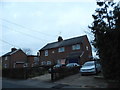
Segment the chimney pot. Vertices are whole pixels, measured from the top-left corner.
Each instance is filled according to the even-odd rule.
[[[12,52],[18,49],[15,48],[12,48],[11,51]]]

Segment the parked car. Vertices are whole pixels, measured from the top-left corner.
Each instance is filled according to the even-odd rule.
[[[66,65],[62,64],[57,64],[53,66],[53,69],[59,68]],[[51,73],[51,68],[50,69],[49,67],[48,72]]]
[[[76,63],[69,63],[65,66],[69,68],[73,67],[78,66],[80,67],[80,65]]]
[[[101,71],[101,65],[95,61],[88,61],[87,63],[86,61],[80,69],[81,75],[88,74],[96,74]]]

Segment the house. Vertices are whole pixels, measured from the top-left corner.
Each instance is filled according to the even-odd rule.
[[[27,55],[28,65],[30,67],[38,66],[39,64],[39,59],[37,55]]]
[[[88,40],[87,35],[83,35],[83,36],[76,37],[64,40],[63,40],[61,36],[58,37],[58,41],[56,42],[49,43],[43,47],[43,48],[39,50],[40,57],[40,61],[41,65],[47,65],[62,64],[72,63],[74,62],[80,64],[82,64],[87,61],[90,60],[91,56],[92,58],[92,51],[91,46]]]
[[[2,56],[2,68],[19,68],[26,67],[27,63],[27,55],[20,49],[12,48],[11,51]]]

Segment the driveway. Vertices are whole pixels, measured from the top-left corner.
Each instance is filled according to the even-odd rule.
[[[55,82],[53,83],[57,83],[71,85],[76,86],[82,88],[106,88],[107,86],[107,84],[104,79],[98,78],[97,79],[96,75],[82,76],[81,76],[79,72],[78,74],[70,76]]]
[[[82,76],[81,75],[80,73],[77,74],[69,76],[57,81],[53,82],[51,82],[51,74],[47,74],[42,76],[32,78],[32,80],[39,80],[45,82],[49,82],[59,85],[66,87],[81,88],[106,88],[107,86],[107,84],[103,78],[97,78],[97,76],[101,76],[101,73],[100,73],[97,75]]]

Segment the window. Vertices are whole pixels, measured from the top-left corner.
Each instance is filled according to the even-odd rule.
[[[34,57],[34,62],[35,64],[39,64],[39,58],[38,57]]]
[[[4,68],[7,68],[7,64],[4,64]]]
[[[37,56],[40,56],[40,52],[37,52]]]
[[[34,67],[34,64],[32,64],[31,67]]]
[[[6,55],[5,60],[8,60],[8,57]]]
[[[78,44],[72,46],[72,50],[79,50],[80,49],[80,45]]]
[[[57,59],[57,64],[65,64],[65,59],[59,59],[58,61]]]
[[[52,53],[55,53],[53,50]]]
[[[40,63],[42,64],[40,65],[46,65],[46,62],[44,61]]]
[[[48,56],[48,50],[45,50],[45,56]]]
[[[24,66],[22,67],[28,67],[28,63],[26,63],[22,65]]]
[[[47,61],[47,65],[51,65],[51,61]]]
[[[65,51],[64,47],[60,47],[62,48],[58,48],[58,52],[64,52]]]
[[[88,46],[86,46],[86,50],[88,50]]]
[[[60,64],[60,60],[57,60],[57,64]]]

